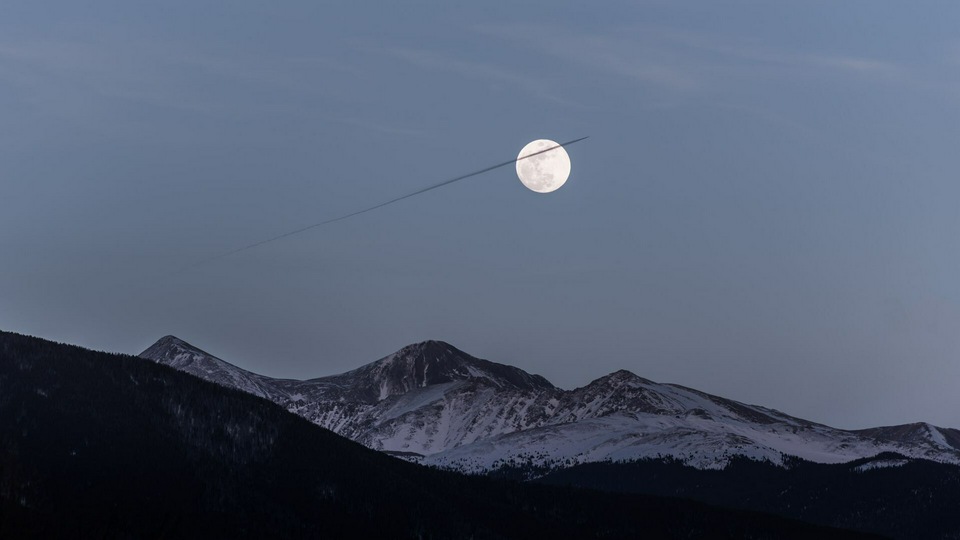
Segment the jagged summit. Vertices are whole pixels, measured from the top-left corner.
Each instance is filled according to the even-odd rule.
[[[340,383],[348,382],[355,388],[365,390],[368,399],[379,401],[391,396],[405,394],[415,389],[461,381],[491,386],[497,388],[524,391],[544,390],[556,388],[542,376],[530,374],[518,368],[473,357],[452,345],[443,341],[429,340],[405,346],[396,352],[371,363],[339,375],[317,379]]]
[[[156,355],[160,354],[167,355],[174,355],[186,352],[200,354],[213,357],[212,355],[193,345],[173,335],[166,335],[158,340],[141,354],[141,356],[148,355]]]
[[[587,386],[600,385],[610,385],[617,386],[627,384],[657,384],[626,369],[621,369],[594,380]]]
[[[174,335],[167,335],[160,338],[154,345],[173,343],[187,343]]]

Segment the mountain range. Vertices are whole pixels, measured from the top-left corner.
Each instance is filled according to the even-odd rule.
[[[511,366],[478,359],[441,340],[417,343],[346,373],[306,380],[277,379],[246,371],[173,336],[165,336],[139,355],[221,385],[269,399],[287,410],[368,447],[425,464],[472,473],[488,473],[503,468],[523,466],[528,469],[555,470],[586,463],[648,459],[668,459],[702,469],[721,469],[739,457],[782,465],[794,457],[816,463],[842,463],[890,452],[901,456],[960,465],[960,431],[922,423],[846,431],[798,418],[767,407],[746,404],[678,385],[656,383],[622,369],[574,390],[560,389],[542,377]]]
[[[613,493],[463,475],[412,464],[369,449],[310,422],[261,397],[221,386],[135,356],[104,353],[0,331],[0,538],[392,538],[431,539],[462,538],[867,538],[871,535],[748,510],[725,508],[673,497]]]

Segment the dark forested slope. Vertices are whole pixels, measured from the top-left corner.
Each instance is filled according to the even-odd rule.
[[[841,464],[819,464],[796,459],[787,462],[786,467],[739,458],[723,470],[700,470],[675,461],[652,460],[623,463],[592,463],[547,473],[537,481],[550,485],[583,487],[617,492],[690,498],[708,503],[772,513],[816,523],[877,533],[898,538],[960,539],[960,466],[907,458],[893,454],[882,455]]]

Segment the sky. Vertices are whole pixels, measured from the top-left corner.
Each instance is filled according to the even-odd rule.
[[[426,338],[448,341],[466,352],[543,375],[558,386],[574,389],[621,367],[658,382],[672,382],[846,429],[921,421],[960,428],[960,4],[953,2],[510,2],[124,2],[2,2],[0,17],[0,329],[135,355],[169,333],[244,368],[276,377],[307,378],[344,372]],[[527,142],[541,138],[562,141],[589,136],[569,149],[573,172],[563,188],[546,196],[526,190],[508,166],[336,223],[182,271],[197,261],[513,158]]]

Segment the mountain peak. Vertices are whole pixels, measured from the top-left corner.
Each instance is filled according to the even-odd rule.
[[[233,365],[173,335],[166,335],[138,355],[140,357],[181,370],[190,372],[202,378],[224,386],[238,388],[258,396],[265,397],[271,394],[272,390],[269,385],[264,383],[263,377]]]
[[[141,357],[150,358],[156,360],[159,356],[182,353],[186,352],[211,356],[210,354],[173,335],[166,335],[159,339],[140,354]]]
[[[170,347],[175,346],[183,346],[188,345],[185,341],[173,335],[165,335],[156,341],[150,348]]]
[[[533,390],[554,389],[553,385],[543,377],[530,374],[518,368],[473,357],[447,342],[435,340],[428,340],[405,346],[396,352],[370,364],[344,374],[338,377],[359,377],[366,379],[364,386],[376,391],[372,399],[381,400],[392,395],[403,394],[417,388],[458,381],[471,381],[503,388],[523,390]]]
[[[608,377],[613,379],[620,380],[643,379],[634,373],[628,370],[624,369],[620,369],[615,371],[608,375]]]
[[[405,346],[389,357],[404,356],[421,354],[430,357],[440,358],[452,355],[466,355],[464,353],[449,343],[439,340],[427,340]]]
[[[620,369],[597,379],[587,385],[591,387],[598,386],[606,386],[619,387],[628,384],[634,385],[637,384],[656,384],[649,380],[639,376],[628,370],[624,369]]]

